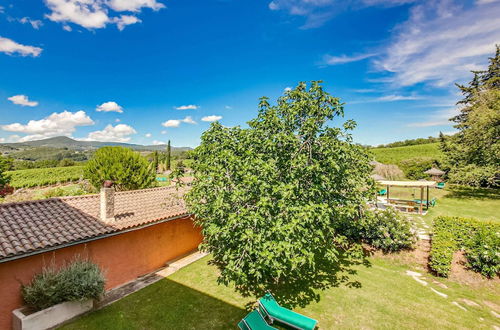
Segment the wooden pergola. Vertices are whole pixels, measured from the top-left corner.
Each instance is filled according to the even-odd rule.
[[[390,187],[395,187],[393,186],[401,187],[416,188],[420,188],[420,193],[419,214],[423,214],[424,190],[426,190],[426,194],[425,204],[427,209],[429,205],[429,188],[436,185],[436,181],[398,181],[378,180],[377,183],[386,186],[387,194],[387,198],[388,202],[391,201],[390,196]],[[405,201],[408,202],[414,202],[412,201]]]

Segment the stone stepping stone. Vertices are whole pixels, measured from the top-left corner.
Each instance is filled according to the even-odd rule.
[[[428,285],[428,283],[420,278],[423,275],[421,274],[413,271],[407,270],[406,273],[406,275],[411,276],[414,280],[423,285],[426,286]]]
[[[461,301],[467,305],[470,306],[476,307],[480,307],[481,306],[477,303],[473,301],[469,300],[465,298],[462,298]]]
[[[438,291],[433,288],[430,288],[431,290],[440,296],[444,298],[446,298],[449,296],[446,294]]]
[[[459,304],[458,302],[454,301],[451,303],[456,306],[465,311],[467,311],[467,309]]]

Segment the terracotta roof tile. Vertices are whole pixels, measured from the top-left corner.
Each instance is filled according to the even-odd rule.
[[[188,188],[164,187],[115,193],[115,222],[108,224],[100,221],[100,195],[90,195],[70,197],[54,198],[43,200],[14,203],[0,204],[0,259],[20,255],[38,250],[96,237],[146,224],[187,214],[182,196]]]

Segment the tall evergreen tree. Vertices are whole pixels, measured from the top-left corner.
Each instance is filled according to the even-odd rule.
[[[158,151],[154,151],[153,155],[152,166],[155,173],[158,171],[159,157]]]
[[[171,170],[171,147],[170,140],[168,140],[167,148],[166,165],[167,170]]]
[[[468,114],[471,110],[471,107],[475,101],[475,96],[485,90],[494,89],[500,89],[500,45],[496,45],[496,52],[495,56],[489,59],[490,63],[487,70],[481,71],[471,71],[474,75],[473,79],[466,85],[456,84],[464,96],[465,97],[456,104],[462,106],[461,113],[450,119],[458,124],[455,127],[459,129],[464,125],[468,118]]]
[[[486,71],[473,71],[474,77],[468,85],[457,85],[465,97],[456,104],[462,106],[460,114],[450,119],[456,123],[455,127],[460,131],[452,137],[446,137],[440,134],[441,149],[445,154],[450,180],[456,183],[478,186],[500,186],[500,55],[500,47],[497,45],[495,57],[489,59],[490,63]]]

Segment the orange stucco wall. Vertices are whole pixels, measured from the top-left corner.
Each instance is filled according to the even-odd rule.
[[[202,238],[200,230],[195,227],[191,218],[183,218],[157,224],[141,229],[89,242],[3,263],[0,263],[0,329],[11,329],[11,311],[23,305],[20,293],[21,283],[26,284],[32,279],[33,275],[41,271],[44,266],[54,263],[58,266],[73,259],[76,254],[90,258],[104,270],[107,282],[106,288],[111,289],[164,266],[166,262],[196,249]]]

